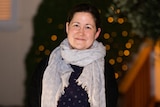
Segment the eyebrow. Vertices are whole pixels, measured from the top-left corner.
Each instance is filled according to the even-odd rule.
[[[75,23],[80,24],[80,22],[72,22],[73,25]],[[85,24],[88,25],[89,25],[93,27],[94,29],[94,25],[90,24]]]

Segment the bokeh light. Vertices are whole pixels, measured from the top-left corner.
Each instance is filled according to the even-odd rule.
[[[128,49],[130,49],[132,45],[131,46],[131,42],[130,44],[129,42],[125,44],[125,47]]]
[[[118,18],[118,20],[117,20],[119,24],[123,24],[124,23],[124,19],[122,18]]]
[[[119,50],[118,54],[119,56],[123,56],[124,54],[122,50]]]
[[[117,57],[117,59],[116,59],[118,63],[121,63],[123,61],[122,57]]]
[[[122,70],[125,71],[129,70],[128,69],[128,66],[125,64],[122,65]]]
[[[57,36],[56,35],[52,35],[51,38],[52,41],[56,41],[57,40]]]
[[[47,21],[47,23],[52,23],[53,21],[53,19],[52,18],[48,18]]]
[[[110,45],[106,44],[106,46],[105,44],[106,50],[110,50]]]
[[[44,45],[40,45],[38,48],[39,51],[44,51],[45,48]]]
[[[109,62],[112,66],[113,65],[115,64],[115,60],[114,59],[110,59]]]
[[[122,36],[126,37],[127,35],[128,37],[128,32],[126,31],[122,31]]]
[[[125,56],[129,56],[130,55],[130,51],[128,50],[124,50],[124,54]]]
[[[64,25],[62,24],[58,24],[58,29],[63,29],[64,27]]]
[[[44,55],[49,55],[50,54],[50,50],[46,49],[44,53],[46,54]]]
[[[104,36],[105,39],[109,39],[110,37],[109,33],[105,33]]]
[[[114,19],[113,17],[108,17],[108,21],[109,23],[113,23]]]

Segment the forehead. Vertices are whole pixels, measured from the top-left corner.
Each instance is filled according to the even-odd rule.
[[[94,21],[95,23],[95,20],[92,14],[88,12],[76,12],[73,16],[72,20],[70,21],[77,19],[84,19],[84,22],[86,19],[90,19],[90,21]]]

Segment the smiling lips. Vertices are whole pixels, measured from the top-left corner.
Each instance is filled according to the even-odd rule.
[[[85,39],[81,38],[75,38],[75,40],[81,41],[85,41]]]

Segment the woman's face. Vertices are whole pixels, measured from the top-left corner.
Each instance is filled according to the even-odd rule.
[[[80,50],[84,50],[85,49],[90,48],[94,41],[99,35],[101,30],[100,28],[96,29],[96,25],[93,17],[90,13],[86,12],[78,12],[76,13],[75,13],[70,23],[67,22],[66,25],[66,30],[68,38],[69,44],[70,44],[72,48]]]

